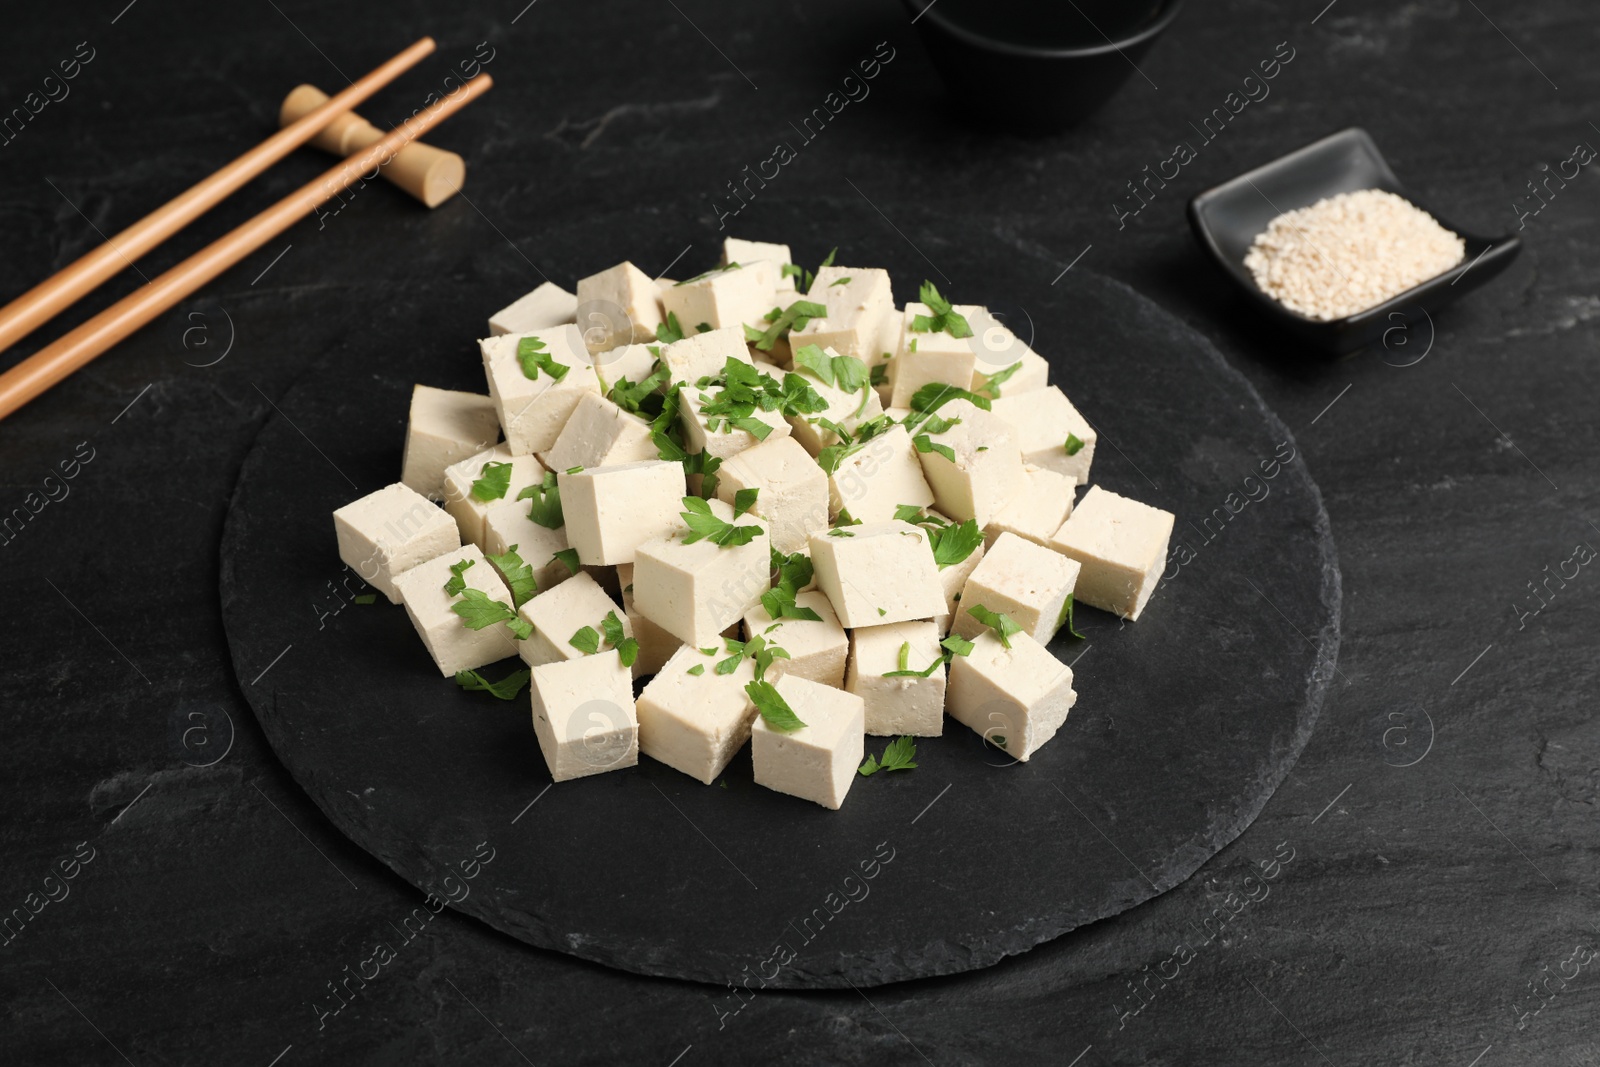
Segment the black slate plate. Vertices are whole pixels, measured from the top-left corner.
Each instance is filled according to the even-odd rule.
[[[1053,363],[1053,375],[1101,432],[1095,481],[1178,513],[1172,568],[1137,625],[1086,609],[1078,617],[1087,642],[1057,641],[1054,652],[1075,663],[1079,701],[1059,736],[1027,764],[1013,764],[957,723],[919,745],[919,770],[859,780],[839,813],[754,786],[747,749],[728,770],[726,788],[706,787],[646,758],[635,768],[551,787],[522,699],[508,705],[440,679],[399,606],[352,604],[361,583],[338,562],[329,511],[397,477],[411,383],[482,389],[473,339],[487,314],[529,286],[527,278],[479,277],[479,263],[438,270],[417,322],[379,320],[281,398],[243,466],[221,545],[222,609],[240,684],[280,759],[340,830],[414,884],[524,942],[645,974],[786,987],[864,986],[978,968],[1141,902],[1179,883],[1250,824],[1308,739],[1337,656],[1338,569],[1319,494],[1298,458],[1263,479],[1260,465],[1293,450],[1292,436],[1207,342],[1134,291],[1079,267],[1052,285],[1059,268],[953,220],[896,219],[903,237],[866,204],[762,202],[733,233],[793,236],[798,257],[814,263],[837,237],[841,263],[887,266],[902,301],[925,275],[959,300],[1001,308]],[[628,256],[653,273],[694,242],[672,271],[681,278],[716,260],[715,221],[644,209],[570,224],[526,243],[542,270],[563,283]],[[494,862],[473,867],[481,843]]]

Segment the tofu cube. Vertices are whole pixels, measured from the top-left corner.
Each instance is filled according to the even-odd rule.
[[[639,751],[639,730],[629,669],[623,667],[615,650],[533,667],[530,682],[534,730],[553,781],[560,782],[636,765]]]
[[[790,332],[789,342],[792,350],[812,343],[870,363],[874,356],[884,320],[895,313],[889,273],[881,269],[853,268],[830,266],[819,269],[806,299],[827,307],[827,315],[810,319],[802,329]]]
[[[727,459],[718,470],[717,496],[731,505],[738,490],[757,489],[759,494],[750,513],[767,520],[767,528],[775,551],[788,554],[808,549],[811,534],[827,530],[829,518],[828,478],[812,457],[791,437],[772,437]]]
[[[999,510],[984,529],[986,543],[991,544],[1003,533],[1010,532],[1047,547],[1055,532],[1071,513],[1076,489],[1075,479],[1046,468],[1035,467],[1024,463],[1026,486]]]
[[[445,468],[495,445],[500,437],[500,426],[492,399],[485,395],[434,388],[418,384],[413,389],[403,458],[401,483],[425,496],[436,498],[442,497]]]
[[[847,627],[870,626],[917,619],[930,619],[945,609],[945,599],[926,531],[906,522],[894,520],[845,527],[811,537],[811,553],[818,587],[826,594],[842,624]]]
[[[1158,583],[1165,563],[1175,515],[1093,485],[1051,540],[1050,547],[1083,565],[1074,594],[1076,600],[1136,621]]]
[[[947,670],[942,665],[927,677],[884,677],[900,668],[900,649],[908,646],[906,661],[910,670],[923,670],[944,653],[940,645],[941,635],[935,623],[925,621],[911,621],[854,629],[844,688],[864,701],[865,734],[877,736],[938,736],[942,734]]]
[[[907,304],[901,314],[901,329],[892,366],[891,407],[907,407],[918,389],[929,383],[944,383],[966,389],[972,384],[977,361],[978,337],[957,338],[944,331],[914,331],[911,326],[918,316],[932,317],[933,311],[925,304],[913,302]],[[971,319],[983,311],[978,305],[955,305],[953,310]]]
[[[778,268],[764,259],[747,263],[735,261],[737,265],[720,268],[661,289],[660,296],[663,314],[676,314],[681,328],[687,334],[704,325],[712,330],[732,327],[741,329],[744,323],[759,323],[776,301]]]
[[[763,523],[748,514],[735,521],[732,507],[718,499],[708,502],[713,515],[725,522],[756,526],[762,531],[744,545],[723,547],[707,539],[684,543],[688,530],[682,529],[639,545],[634,559],[633,594],[637,609],[677,638],[698,648],[718,644],[722,632],[738,621],[770,586],[770,538]]]
[[[552,446],[582,394],[600,392],[599,383],[576,326],[568,325],[531,333],[501,335],[479,341],[490,392],[510,451],[517,455],[544,452]],[[544,350],[555,363],[569,368],[559,380],[540,370],[534,379],[527,378],[517,354],[523,338],[536,338],[545,344]]]
[[[680,514],[686,485],[682,464],[674,461],[651,460],[586,469],[574,474],[557,471],[568,540],[585,565],[611,565],[632,562],[638,545],[681,528]]]
[[[714,782],[749,738],[756,711],[744,687],[755,678],[754,662],[745,658],[731,674],[718,675],[714,665],[726,656],[719,641],[715,655],[709,657],[695,647],[683,644],[645,686],[637,702],[640,752],[708,785]]]
[[[586,625],[603,635],[602,624],[608,613],[616,613],[626,636],[633,636],[623,608],[612,600],[590,574],[581,572],[526,601],[519,610],[518,615],[534,627],[532,635],[521,643],[518,651],[525,663],[532,666],[579,658],[589,654],[570,643],[572,637]]]
[[[897,425],[888,431],[870,439],[840,461],[829,479],[830,510],[835,516],[847,510],[852,517],[870,523],[891,520],[898,505],[930,506],[935,498],[905,426]]]
[[[765,261],[771,264],[775,275],[777,292],[781,294],[793,294],[796,284],[794,272],[784,273],[783,268],[793,263],[792,254],[787,244],[752,241],[729,237],[724,240],[721,264],[736,263],[747,265],[757,261]],[[763,314],[770,309],[762,308]]]
[[[626,411],[597,393],[583,393],[551,448],[539,457],[550,470],[563,472],[573,467],[601,467],[657,459],[659,454],[651,439],[650,425],[644,418]]]
[[[837,424],[853,433],[860,424],[881,414],[883,410],[878,394],[869,384],[854,392],[848,392],[820,380],[809,370],[797,367],[795,371],[829,405],[824,411],[805,415],[790,416],[788,420],[794,437],[812,456],[816,456],[822,449],[837,442],[837,435],[822,425],[822,419]],[[824,348],[824,353],[831,357],[839,354]]]
[[[793,675],[782,676],[772,684],[805,726],[792,731],[776,730],[758,715],[752,726],[752,759],[756,784],[837,810],[842,803],[864,757],[864,705],[860,696]]]
[[[625,262],[578,281],[576,296],[578,308],[598,317],[596,324],[579,323],[584,329],[581,339],[587,342],[590,351],[600,352],[626,344],[655,341],[657,328],[663,321],[656,282],[630,262]]]
[[[703,377],[714,377],[722,373],[729,357],[748,363],[753,362],[741,327],[736,326],[693,335],[660,347],[659,358],[668,369],[671,382],[696,383]]]
[[[775,621],[759,602],[744,614],[745,639],[763,636],[768,645],[780,647],[790,655],[789,659],[775,659],[767,671],[767,680],[791,674],[837,688],[843,685],[849,646],[849,638],[826,596],[818,591],[797,593],[796,606],[813,610],[820,617],[820,621],[787,618]]]
[[[485,519],[490,510],[516,500],[523,489],[540,482],[546,470],[533,455],[513,455],[505,445],[498,445],[468,459],[452,465],[446,470],[443,482],[445,511],[456,521],[462,542],[475,544],[482,548],[485,544]],[[509,487],[500,495],[491,495],[495,490],[487,486],[481,489],[474,489],[490,464],[511,464]]]
[[[663,629],[638,610],[633,599],[633,564],[619,564],[615,569],[617,582],[620,588],[620,597],[632,634],[639,646],[639,652],[633,667],[633,675],[636,679],[656,674],[684,643]]]
[[[538,590],[543,592],[567,580],[574,573],[555,554],[569,548],[563,527],[552,529],[533,522],[528,516],[529,506],[526,501],[501,502],[489,510],[484,521],[484,540],[481,546],[487,556],[501,556],[513,547],[524,562],[532,567]]]
[[[975,638],[972,653],[951,659],[945,704],[950,715],[1017,760],[1025,761],[1056,734],[1076,700],[1072,671],[1033,638],[1021,633],[1010,636],[1011,649],[1007,649],[990,630]]]
[[[578,298],[552,282],[546,281],[530,292],[496,313],[488,321],[490,336],[537,331],[574,322]]]
[[[461,546],[457,525],[449,515],[414,489],[397,482],[361,498],[332,512],[340,558],[364,580],[386,595],[393,604],[402,599],[394,583],[397,576],[416,565]]]
[[[986,629],[969,611],[974,605],[1005,614],[1042,645],[1048,644],[1065,620],[1068,597],[1072,595],[1080,570],[1079,562],[1011,533],[1002,533],[965,582],[953,628],[956,633],[969,638]]]
[[[917,453],[938,510],[956,520],[973,519],[983,528],[1027,486],[1021,456],[1008,423],[964,399],[945,403],[937,412],[941,418],[961,420],[941,434],[929,434],[930,450]],[[953,459],[934,446],[947,446],[953,454]]]
[[[992,404],[993,413],[1012,426],[1014,438],[1025,462],[1034,466],[1050,469],[1075,479],[1078,485],[1087,484],[1098,435],[1057,386],[1049,386],[1023,394],[1006,393]],[[1069,434],[1082,444],[1072,455],[1067,453]]]
[[[993,399],[1012,396],[1044,388],[1048,383],[1049,363],[1034,351],[994,314],[986,309],[979,309],[968,320],[974,333],[973,344],[976,360],[970,389]],[[998,384],[991,383],[989,378],[1002,373],[1006,374],[1004,381]]]
[[[463,598],[446,593],[445,586],[453,578],[451,566],[465,560],[472,564],[461,573],[468,589],[476,589],[511,608],[511,598],[506,586],[475,545],[467,545],[421,563],[398,576],[394,582],[407,613],[442,675],[449,678],[460,670],[475,669],[518,654],[520,644],[504,624],[498,622],[474,631],[451,608]]]
[[[725,460],[756,445],[759,441],[756,435],[744,429],[733,427],[726,416],[706,416],[701,409],[714,402],[720,390],[716,385],[704,390],[697,386],[687,386],[679,394],[679,416],[684,427],[686,448],[690,453],[704,451]],[[790,436],[792,428],[779,411],[766,411],[756,408],[750,417],[771,428],[764,441]]]

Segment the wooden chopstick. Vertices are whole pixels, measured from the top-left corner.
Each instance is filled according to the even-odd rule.
[[[425,36],[292,124],[284,128],[0,309],[0,353],[131,264],[313,137],[338,116],[357,106],[436,49],[434,39]]]
[[[320,176],[26,359],[0,376],[0,418],[4,418],[191,294],[390,159],[398,149],[462,108],[493,86],[488,74],[481,74],[429,108],[423,109],[365,150],[347,158]]]

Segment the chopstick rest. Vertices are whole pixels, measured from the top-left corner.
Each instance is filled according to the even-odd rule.
[[[461,155],[412,140],[379,172],[381,176],[430,208],[436,207],[457,192],[464,182],[465,164]],[[309,144],[342,159],[382,139],[384,132],[351,110],[334,119]],[[279,120],[281,126],[289,126],[327,101],[329,97],[313,85],[302,84],[290,92],[281,105]]]

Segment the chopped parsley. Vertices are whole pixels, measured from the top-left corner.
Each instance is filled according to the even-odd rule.
[[[672,343],[683,340],[685,335],[675,312],[669,312],[665,321],[656,327],[656,339],[663,344]]]
[[[992,375],[985,377],[976,392],[991,399],[999,399],[1001,395],[1001,385],[1015,375],[1020,369],[1022,364],[1020,360]]]
[[[483,502],[487,502],[503,498],[509,488],[513,465],[509,462],[488,462],[481,467],[481,476],[473,482],[470,492],[473,497]]]
[[[781,732],[788,732],[802,728],[808,725],[801,721],[773,685],[769,682],[757,680],[747,684],[745,690],[768,726]]]
[[[918,453],[937,453],[952,463],[955,463],[955,452],[951,445],[932,442],[928,434],[919,434],[913,438],[913,444]]]
[[[850,276],[842,276],[831,282],[829,287],[835,287],[849,284],[852,280]]]
[[[586,625],[575,631],[568,643],[586,654],[595,654],[599,652],[600,646],[600,634],[593,628]]]
[[[375,594],[362,594],[354,597],[354,603],[358,605],[369,605],[374,603],[376,599]]]
[[[736,490],[734,498],[734,518],[737,519],[751,510],[755,506],[759,492],[758,486],[744,489]]]
[[[511,545],[503,555],[487,555],[488,560],[500,573],[511,591],[514,607],[519,608],[538,592],[538,584],[531,565],[522,560],[518,553],[518,545]]]
[[[529,336],[519,339],[516,356],[526,379],[537,380],[541,369],[556,381],[562,380],[570,370],[569,366],[556,363],[543,340],[535,336]]]
[[[853,434],[838,424],[828,423],[824,426],[841,438],[837,443],[826,446],[819,451],[817,460],[826,474],[833,475],[845,459],[861,451],[869,441],[891,430],[897,424],[887,414],[880,414],[859,424]]]
[[[571,547],[553,553],[552,561],[559,561],[567,567],[570,574],[575,575],[581,567],[577,550]]]
[[[531,634],[533,625],[518,617],[511,607],[501,601],[492,599],[485,593],[477,589],[468,587],[460,591],[461,600],[451,605],[452,611],[457,614],[469,629],[482,630],[498,622],[504,622],[513,635],[519,640],[526,640]]]
[[[513,700],[529,682],[530,670],[515,670],[499,681],[492,681],[484,677],[477,670],[462,670],[455,673],[455,681],[462,689],[470,691],[484,691],[503,701]]]
[[[921,314],[914,316],[910,328],[913,332],[922,333],[945,332],[956,339],[973,337],[971,328],[964,316],[954,310],[950,302],[943,298],[933,283],[925,280],[919,292],[920,301],[935,313],[931,316]]]
[[[792,331],[802,330],[811,319],[825,317],[827,310],[825,305],[810,300],[797,300],[786,309],[767,319],[771,323],[766,331],[759,332],[746,325],[746,340],[760,351],[769,353],[779,338],[786,337]]]
[[[1057,630],[1064,628],[1071,637],[1081,640],[1086,636],[1076,631],[1073,619],[1074,611],[1074,594],[1068,593],[1057,621]]]
[[[705,668],[705,664],[696,664],[689,668],[686,673],[692,676],[700,676],[704,674]]]
[[[939,568],[943,569],[965,561],[984,540],[983,533],[974,520],[966,520],[960,523],[948,523],[941,526],[930,526],[926,527],[935,560]]]
[[[681,499],[686,511],[679,512],[690,532],[681,542],[686,545],[705,540],[724,548],[746,545],[762,532],[761,528],[753,524],[738,525],[722,520],[712,513],[709,502],[703,498],[687,496]]]
[[[829,266],[833,265],[838,248],[834,246],[819,265],[816,272],[804,272],[802,288],[808,292],[814,285],[817,273]]]
[[[1069,433],[1066,438],[1063,447],[1064,453],[1068,456],[1075,456],[1084,446],[1084,442],[1074,434]]]
[[[842,528],[837,528],[830,529],[827,536],[838,538],[853,537],[854,533]]]
[[[617,650],[622,667],[631,668],[636,660],[639,652],[638,641],[626,636],[622,622],[613,610],[608,612],[601,624],[601,633],[587,625],[577,629],[569,640],[569,644],[587,654],[596,654],[602,649],[602,632],[604,647]]]
[[[564,525],[564,521],[560,493],[555,473],[546,471],[539,484],[525,487],[517,496],[518,500],[531,499],[528,515],[530,521],[549,529],[558,529]]]
[[[811,559],[801,551],[786,556],[774,549],[771,553],[772,568],[777,572],[777,579],[768,590],[761,594],[760,601],[770,618],[775,620],[790,619],[810,621],[822,621],[820,616],[811,608],[798,606],[796,602],[798,591],[811,582],[814,573]]]
[[[670,380],[670,370],[658,361],[650,375],[638,382],[633,382],[625,378],[618,381],[609,391],[609,399],[624,411],[653,418],[660,408],[649,410],[655,404],[660,403],[658,390]]]
[[[977,605],[968,609],[968,614],[993,631],[1005,649],[1011,649],[1010,637],[1022,632],[1022,627],[1005,614],[991,611],[982,605]]]
[[[700,411],[708,432],[731,432],[735,429],[744,430],[763,441],[775,428],[769,423],[754,416],[757,411],[778,413],[784,416],[799,416],[827,410],[828,404],[801,376],[787,372],[781,382],[745,361],[729,356],[720,375],[700,381],[700,388],[718,390],[714,393],[702,393]]]
[[[756,679],[761,680],[775,659],[791,659],[786,649],[771,644],[760,634],[745,641],[725,639],[726,649],[731,655],[715,664],[715,674],[726,675],[734,673],[745,658],[754,661]]]
[[[915,740],[909,736],[900,736],[887,745],[881,761],[869,754],[857,771],[862,776],[870,776],[880,770],[891,771],[915,769],[918,765],[914,760],[916,752]]]
[[[570,476],[578,474],[583,472],[585,468],[580,465],[566,468],[565,473]]]
[[[460,595],[466,587],[464,576],[465,571],[475,565],[475,560],[463,559],[449,567],[452,576],[443,587],[448,597]]]

